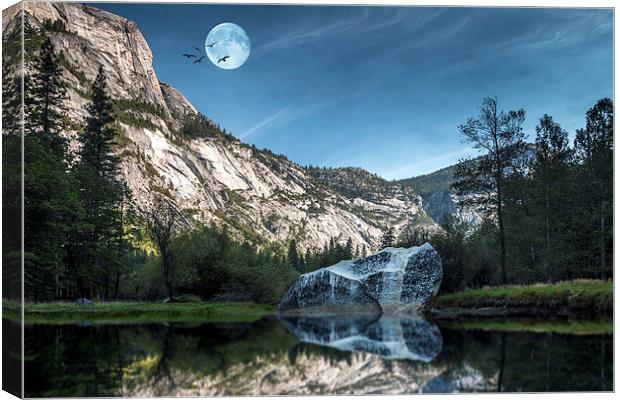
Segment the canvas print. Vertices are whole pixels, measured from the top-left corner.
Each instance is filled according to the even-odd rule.
[[[468,392],[613,392],[613,28],[613,8],[464,7],[33,2],[25,1],[2,11],[3,389],[21,398],[459,393]]]

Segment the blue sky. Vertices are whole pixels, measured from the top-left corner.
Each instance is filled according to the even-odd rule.
[[[199,110],[244,141],[282,153],[300,164],[326,166],[360,166],[391,180],[429,173],[475,153],[459,139],[457,126],[475,114],[484,96],[497,96],[504,109],[526,109],[525,131],[533,137],[534,128],[542,114],[549,113],[574,137],[574,131],[583,125],[585,111],[601,98],[613,96],[613,11],[606,9],[358,7],[249,6],[102,3],[93,5],[135,21],[153,50],[155,70],[159,78],[180,90]],[[223,70],[209,63],[194,65],[180,55],[196,46],[201,47],[210,29],[223,22],[233,22],[244,28],[251,40],[252,51],[246,63],[237,70]]]

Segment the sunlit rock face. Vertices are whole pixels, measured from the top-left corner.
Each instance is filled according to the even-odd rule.
[[[306,274],[301,275],[284,296],[277,309],[283,313],[307,312],[328,313],[346,311],[362,312],[371,314],[381,312],[390,314],[415,312],[425,305],[438,291],[442,277],[442,265],[440,256],[429,243],[408,249],[398,248],[387,248],[377,253],[361,259],[342,261],[334,265]]]
[[[401,318],[384,315],[373,317],[367,314],[350,316],[295,316],[281,317],[282,324],[302,342],[335,348],[342,351],[363,352],[377,355],[384,359],[411,360],[429,362],[439,354],[442,348],[442,336],[438,327],[419,316],[412,318]]]
[[[28,1],[3,10],[3,39],[25,20],[34,28],[41,29],[45,20],[63,21],[67,32],[47,32],[57,53],[61,52],[68,67],[62,66],[62,77],[67,89],[68,98],[63,105],[67,114],[74,122],[83,122],[91,84],[101,66],[107,75],[107,90],[112,99],[125,107],[123,112],[129,116],[118,121],[123,140],[119,140],[116,148],[121,164],[119,173],[131,190],[138,210],[148,207],[153,193],[166,193],[179,209],[185,210],[190,222],[198,226],[208,225],[226,228],[234,239],[286,244],[295,239],[300,249],[322,248],[336,236],[342,244],[350,239],[354,245],[369,251],[379,246],[383,233],[379,226],[394,226],[397,234],[413,220],[414,227],[437,228],[436,224],[424,213],[419,196],[410,191],[398,191],[399,185],[389,185],[395,189],[371,194],[346,196],[315,178],[303,167],[281,156],[251,147],[230,136],[215,135],[193,138],[182,133],[183,116],[196,114],[196,108],[174,87],[159,81],[152,64],[154,56],[136,24],[120,16],[75,2],[56,2]],[[78,130],[68,129],[66,133],[72,151],[78,151]],[[203,104],[202,111],[210,116],[209,104]],[[19,73],[18,62],[10,73]],[[381,189],[375,185],[362,191]]]

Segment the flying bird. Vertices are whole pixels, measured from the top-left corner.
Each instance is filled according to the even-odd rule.
[[[199,63],[203,62],[201,61],[207,56],[203,56],[193,62],[193,64]]]
[[[200,54],[201,54],[201,50],[198,48],[194,46],[193,48]]]
[[[190,54],[184,53],[183,56],[189,59],[189,58],[196,57],[196,55],[192,54]]]
[[[218,65],[220,62],[226,62],[229,57],[230,59],[230,56],[226,55],[228,56],[225,56],[221,58],[217,61]]]
[[[206,46],[206,47],[211,48],[218,42],[216,41],[212,43]]]

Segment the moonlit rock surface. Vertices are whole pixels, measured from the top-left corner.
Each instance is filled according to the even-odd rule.
[[[354,315],[322,317],[304,315],[286,316],[280,318],[284,326],[302,342],[335,348],[342,351],[363,352],[377,355],[384,359],[412,360],[430,362],[441,352],[443,342],[441,332],[437,326],[418,316],[414,318],[401,318],[384,315],[373,317],[366,315]]]
[[[284,296],[278,307],[279,312],[309,312],[326,313],[347,311],[352,312],[377,313],[390,313],[415,312],[421,308],[437,294],[442,278],[442,265],[440,257],[431,245],[427,243],[419,247],[403,248],[388,248],[362,259],[342,261],[332,266],[301,275]]]

